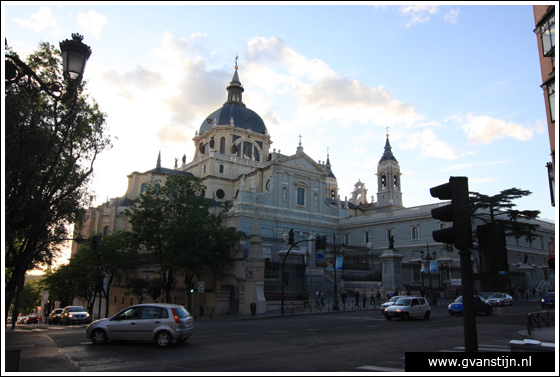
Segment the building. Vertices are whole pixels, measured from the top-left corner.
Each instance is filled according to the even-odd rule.
[[[550,145],[552,163],[547,163],[548,175],[550,187],[552,206],[555,206],[555,144],[556,140],[555,133],[555,35],[555,5],[533,5],[533,9],[535,22],[535,29],[533,30],[537,37],[540,67],[541,71],[541,87],[543,90]]]
[[[174,169],[161,168],[161,153],[155,168],[144,173],[134,172],[128,176],[129,184],[125,195],[88,210],[84,227],[76,232],[86,236],[96,233],[108,234],[115,229],[131,230],[124,212],[143,191],[146,183],[165,179],[168,175],[189,174],[200,178],[206,187],[205,196],[216,207],[229,206],[224,216],[224,225],[244,232],[246,236],[233,251],[234,265],[220,277],[206,276],[194,284],[202,289],[190,297],[180,281],[171,295],[171,302],[188,304],[194,314],[221,315],[235,313],[250,315],[253,303],[258,314],[278,308],[282,292],[288,300],[309,299],[303,293],[324,290],[326,297],[333,298],[336,268],[337,291],[352,294],[356,291],[379,289],[383,294],[391,290],[427,291],[434,301],[455,295],[461,283],[458,251],[432,240],[432,231],[448,226],[432,218],[431,209],[439,207],[440,203],[408,208],[404,206],[401,182],[402,174],[387,134],[377,169],[377,200],[372,196],[368,202],[366,184],[358,180],[350,200],[340,198],[336,176],[328,154],[326,162],[317,161],[305,153],[301,138],[292,155],[271,149],[272,139],[262,118],[243,103],[243,89],[236,66],[231,82],[227,87],[226,103],[203,120],[193,139],[196,149],[192,161],[188,162],[184,154],[181,164],[176,157]],[[538,220],[539,230],[538,242],[526,243],[521,240],[508,239],[509,279],[503,290],[541,288],[552,289],[548,264],[548,244],[554,241],[554,224]],[[110,315],[137,302],[138,298],[128,294],[123,280],[117,279],[111,288],[109,310]],[[136,267],[127,271],[127,277],[152,279],[157,273],[156,267],[138,263]],[[327,237],[328,247],[319,249],[316,242],[319,236]],[[478,282],[478,292],[495,283]],[[475,253],[472,262],[476,272],[478,261]],[[287,244],[291,236],[297,246]],[[336,260],[342,261],[342,266],[334,264]]]

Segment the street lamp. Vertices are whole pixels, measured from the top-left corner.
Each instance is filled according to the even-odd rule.
[[[435,251],[430,255],[429,249],[429,245],[427,243],[427,251],[425,259],[424,256],[424,252],[422,249],[420,252],[422,261],[425,261],[427,266],[428,266],[429,284],[429,290],[430,288],[429,295],[430,299],[431,299],[432,293],[432,283],[431,276],[430,261],[434,260],[435,262],[437,255]],[[422,288],[424,288],[424,281],[422,278]]]
[[[21,87],[25,88],[29,91],[33,90],[37,90],[36,86],[39,85],[39,91],[44,91],[56,101],[65,100],[71,97],[80,82],[81,82],[86,63],[92,53],[91,48],[82,42],[83,38],[80,34],[72,33],[72,40],[67,40],[60,42],[60,49],[62,54],[63,64],[63,73],[67,83],[67,92],[64,94],[55,94],[61,91],[61,86],[58,82],[46,83],[41,80],[38,75],[13,52],[6,53],[5,58],[6,82],[6,87],[16,84]]]
[[[334,289],[333,310],[339,311],[338,298],[337,276],[337,254],[335,240],[335,236],[333,233],[333,251],[334,259],[333,263],[334,269]],[[341,246],[341,253],[345,253],[345,245],[344,242]],[[342,270],[342,266],[341,264],[341,268]]]

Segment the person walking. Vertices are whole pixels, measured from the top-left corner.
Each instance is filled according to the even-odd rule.
[[[374,289],[372,289],[370,295],[370,305],[375,305],[375,296]]]
[[[362,305],[365,310],[366,307],[367,298],[366,296],[366,292],[367,291],[363,290],[361,295],[362,299]]]
[[[347,294],[345,290],[342,295],[342,301],[344,309],[345,310],[346,308]]]
[[[360,294],[358,290],[356,290],[355,295],[355,307],[356,305],[359,309]]]
[[[320,307],[319,306],[320,292],[317,287],[316,290],[315,296],[316,300],[316,308]]]
[[[322,289],[320,298],[321,302],[321,307],[323,308],[325,307],[324,300],[324,292]]]
[[[305,289],[304,292],[304,308],[309,307],[309,293],[307,289]]]
[[[379,290],[378,288],[376,295],[376,300],[378,305],[380,306],[381,304],[381,295]]]

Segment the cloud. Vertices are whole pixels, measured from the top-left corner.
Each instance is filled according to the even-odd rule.
[[[521,141],[529,140],[533,136],[533,131],[519,124],[489,117],[490,116],[474,116],[473,114],[469,114],[467,118],[467,122],[461,126],[462,130],[466,132],[468,141],[473,145],[480,144],[489,144],[496,139],[500,139],[506,137],[511,137]]]
[[[163,85],[163,76],[158,72],[150,71],[139,64],[134,70],[121,74],[113,70],[107,71],[102,74],[102,78],[108,83],[121,88],[126,87],[134,87],[143,91],[149,91],[149,90]]]
[[[386,87],[370,87],[359,81],[346,78],[337,74],[324,62],[318,59],[308,59],[285,44],[280,38],[274,37],[267,39],[258,36],[247,43],[248,53],[251,64],[251,75],[255,72],[260,72],[262,77],[275,77],[273,80],[257,81],[252,83],[270,92],[272,87],[278,92],[292,94],[297,107],[296,112],[297,118],[305,124],[316,124],[323,121],[336,120],[347,127],[353,120],[363,124],[370,123],[383,126],[396,124],[403,125],[409,125],[421,121],[424,117],[416,112],[410,104],[398,101]],[[274,66],[275,73],[271,76],[271,66]]]
[[[42,31],[49,27],[57,29],[57,24],[56,17],[51,13],[51,7],[41,6],[36,13],[31,14],[30,19],[32,20],[25,20],[18,18],[14,18],[14,21],[20,25],[20,26],[33,29],[35,31]]]
[[[457,9],[452,9],[444,16],[444,20],[448,22],[453,24],[457,23],[459,14],[461,12]]]
[[[420,149],[421,156],[426,157],[433,157],[452,160],[458,158],[455,151],[455,148],[444,142],[437,140],[437,135],[435,135],[431,129],[426,129],[410,135],[405,142],[398,142],[398,147],[404,150],[409,149]]]
[[[87,12],[86,14],[80,11],[76,17],[78,25],[84,29],[84,34],[89,34],[93,35],[98,40],[102,32],[103,27],[108,23],[107,17],[103,15],[98,13],[92,9]]]
[[[191,142],[191,138],[187,135],[185,131],[175,126],[171,125],[164,125],[161,129],[157,131],[156,136],[157,140],[162,144],[167,147],[173,144],[183,144]]]
[[[440,6],[434,5],[421,4],[423,5],[405,5],[400,7],[398,13],[404,16],[412,17],[408,23],[407,23],[406,27],[410,27],[412,25],[416,23],[422,23],[430,19],[431,15],[438,13]]]

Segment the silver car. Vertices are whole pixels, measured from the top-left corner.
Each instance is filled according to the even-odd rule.
[[[382,311],[387,307],[391,306],[399,299],[405,296],[392,296],[389,300],[381,305],[381,309]]]
[[[383,310],[384,315],[387,320],[391,320],[393,318],[402,318],[403,320],[407,320],[412,317],[422,317],[427,320],[430,318],[431,310],[428,301],[422,297],[417,297],[407,296],[399,299],[392,305]]]
[[[504,293],[496,293],[489,296],[489,298],[485,301],[489,304],[493,306],[502,306],[507,305],[512,306],[513,302],[513,298],[509,295]]]
[[[175,304],[164,304],[153,303],[149,304],[138,304],[125,309],[108,319],[101,319],[94,322],[89,325],[86,331],[86,336],[95,344],[102,344],[109,340],[125,340],[156,341],[158,346],[163,347],[169,347],[174,340],[180,343],[185,342],[194,332],[194,321],[192,317],[183,306]]]

